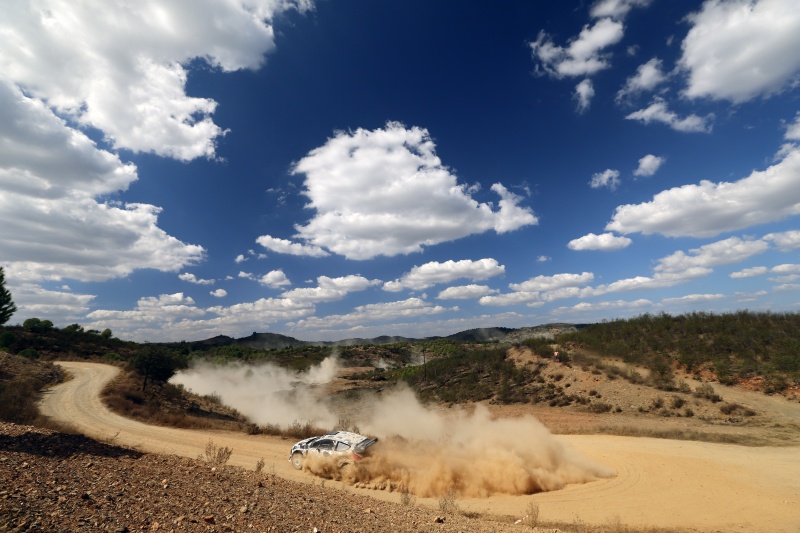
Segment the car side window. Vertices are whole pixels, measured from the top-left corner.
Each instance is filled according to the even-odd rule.
[[[334,446],[334,442],[329,439],[323,439],[314,443],[309,447],[314,448],[320,450],[333,450]]]
[[[337,442],[336,447],[336,452],[345,451],[351,448],[352,447],[348,444],[344,442]]]

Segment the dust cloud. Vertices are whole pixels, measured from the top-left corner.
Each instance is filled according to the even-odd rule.
[[[380,436],[381,440],[371,448],[368,457],[338,469],[338,459],[318,458],[307,461],[306,468],[317,475],[343,481],[361,487],[391,490],[404,490],[422,497],[437,497],[451,493],[466,497],[486,497],[497,493],[517,495],[556,490],[573,483],[583,483],[616,475],[613,470],[589,460],[555,437],[534,417],[494,419],[485,407],[478,405],[471,411],[453,409],[438,411],[421,405],[411,390],[400,388],[383,396],[375,405],[368,422],[363,425],[367,433]]]
[[[183,386],[196,394],[202,395],[217,394],[224,404],[234,408],[258,425],[275,424],[284,427],[295,422],[308,422],[324,427],[333,427],[338,418],[322,400],[322,392],[319,387],[335,378],[339,370],[338,357],[333,356],[325,359],[318,365],[310,367],[306,372],[296,372],[271,364],[254,365],[230,364],[222,366],[208,363],[199,363],[186,370],[179,372],[169,381]]]
[[[342,466],[342,457],[324,457],[308,454],[303,468],[318,476],[368,488],[405,491],[421,497],[436,497],[451,494],[467,497],[484,497],[494,494],[520,495],[562,489],[566,484],[583,483],[614,476],[613,470],[587,459],[551,433],[533,416],[496,419],[481,404],[469,409],[444,409],[422,405],[410,389],[402,386],[379,394],[363,396],[351,415],[363,434],[379,437],[379,442],[371,447],[366,458]],[[333,356],[305,373],[295,373],[274,365],[252,366],[201,366],[179,373],[173,380],[200,394],[216,393],[229,405],[237,409],[258,424],[287,424],[297,421],[308,421],[332,429],[339,417],[323,397],[322,385],[337,376],[338,360]]]

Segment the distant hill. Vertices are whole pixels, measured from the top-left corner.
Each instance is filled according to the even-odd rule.
[[[444,337],[437,337],[413,338],[398,336],[380,336],[373,338],[352,338],[335,341],[305,341],[277,333],[253,333],[249,336],[237,339],[221,335],[205,340],[186,343],[195,349],[221,346],[236,345],[262,350],[283,349],[293,347],[316,346],[352,346],[375,345],[424,342],[444,338],[455,342],[472,343],[496,342],[501,343],[514,343],[523,341],[527,339],[540,337],[551,338],[558,334],[576,332],[582,325],[577,325],[560,323],[518,328],[508,328],[500,327],[478,328],[463,331]]]
[[[285,335],[273,333],[258,333],[254,332],[250,336],[239,339],[232,339],[231,344],[239,345],[261,350],[278,349],[293,347],[300,347],[312,344],[308,342],[299,340]]]

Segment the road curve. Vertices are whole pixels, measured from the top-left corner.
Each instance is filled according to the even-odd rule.
[[[532,498],[539,504],[541,519],[600,524],[619,519],[626,525],[670,527],[690,531],[751,531],[800,533],[800,447],[751,447],[683,441],[598,435],[584,436],[560,436],[581,453],[617,470],[616,477],[531,496],[496,496],[479,499],[462,499],[457,503],[464,510],[521,517]],[[109,365],[79,362],[59,362],[74,378],[46,392],[40,408],[44,415],[68,424],[87,436],[147,452],[195,457],[202,454],[209,439],[234,451],[229,464],[252,469],[261,458],[265,461],[265,469],[282,477],[308,483],[314,479],[308,474],[295,471],[286,459],[291,442],[280,438],[216,431],[187,430],[148,425],[119,416],[109,411],[99,399],[100,389],[120,371]],[[386,500],[399,500],[398,494],[347,487],[347,490]],[[437,506],[436,500],[418,499],[419,504]]]

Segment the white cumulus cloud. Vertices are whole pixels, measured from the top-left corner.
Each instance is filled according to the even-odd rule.
[[[575,88],[574,97],[577,102],[577,111],[581,113],[585,112],[590,107],[591,101],[595,94],[595,91],[591,80],[587,78],[578,83]]]
[[[651,176],[655,174],[663,164],[665,161],[664,157],[648,154],[638,160],[638,166],[634,173],[635,176]]]
[[[211,285],[215,283],[215,280],[199,279],[194,274],[190,273],[183,273],[179,275],[179,279],[186,281],[190,283],[202,285]]]
[[[612,233],[606,233],[599,235],[590,233],[582,237],[570,241],[567,246],[571,249],[576,251],[593,250],[600,250],[607,251],[623,249],[629,246],[633,240],[623,236],[617,236]]]
[[[296,322],[290,325],[298,329],[319,331],[331,328],[335,328],[401,319],[410,319],[416,317],[441,314],[450,310],[457,310],[457,308],[446,308],[442,306],[435,306],[421,298],[410,298],[405,300],[383,303],[370,304],[356,307],[351,313],[321,317],[310,317]]]
[[[70,127],[41,102],[27,96],[15,86],[0,81],[0,228],[0,255],[7,266],[9,277],[30,280],[70,278],[85,281],[98,281],[125,276],[137,269],[152,268],[164,271],[177,271],[202,259],[204,255],[203,247],[182,243],[156,226],[160,207],[140,203],[124,204],[100,201],[97,197],[125,189],[138,178],[134,165],[122,163],[116,155],[100,149],[83,133]]]
[[[271,288],[277,288],[291,285],[291,282],[281,269],[277,269],[269,272],[261,277],[258,281],[261,284]]]
[[[267,235],[257,237],[257,243],[272,251],[285,254],[298,256],[321,257],[329,256],[330,254],[321,248],[317,246],[301,243],[294,243],[289,240],[277,238]]]
[[[787,126],[785,135],[785,139],[790,140],[795,140],[800,141],[800,112],[798,112],[795,117],[795,121]]]
[[[442,283],[448,283],[457,279],[465,278],[474,281],[478,281],[505,274],[505,267],[492,258],[485,258],[476,261],[472,260],[463,260],[457,261],[449,260],[445,262],[430,262],[413,268],[398,280],[385,283],[383,287],[385,291],[396,292],[406,289],[421,290]]]
[[[498,291],[485,285],[469,284],[469,285],[449,287],[441,291],[437,297],[437,299],[475,299],[498,292]]]
[[[351,132],[338,132],[322,146],[313,150],[293,166],[293,173],[305,175],[305,194],[309,199],[308,207],[316,213],[306,225],[297,225],[299,244],[268,236],[259,237],[259,243],[277,252],[321,256],[327,250],[351,259],[364,260],[381,255],[388,256],[418,252],[429,246],[492,230],[503,233],[539,222],[530,209],[519,205],[521,199],[497,182],[491,188],[500,198],[496,209],[491,203],[480,203],[471,197],[466,185],[458,184],[456,177],[436,156],[434,143],[426,130],[417,127],[407,128],[391,121],[384,128],[371,131],[362,129]]]
[[[730,274],[730,278],[738,279],[754,277],[763,275],[769,272],[769,268],[762,266],[757,267],[753,267],[744,269],[740,271],[734,272]]]
[[[688,18],[692,26],[682,44],[681,66],[689,75],[685,96],[692,98],[709,97],[739,103],[761,96],[768,96],[788,88],[797,78],[800,71],[800,11],[796,0],[717,0],[704,2],[700,10]]]
[[[800,148],[795,148],[785,155],[784,159],[763,171],[754,171],[747,177],[735,182],[713,183],[705,180],[696,185],[686,185],[659,192],[650,202],[617,206],[611,222],[605,226],[607,230],[623,234],[638,232],[645,234],[657,233],[668,236],[712,237],[726,231],[732,231],[786,218],[800,213],[800,188],[796,179],[800,172]]]
[[[679,251],[660,259],[654,270],[659,273],[678,273],[690,271],[695,268],[702,268],[706,269],[715,266],[738,263],[750,257],[766,252],[770,245],[765,241],[760,239],[742,239],[735,236],[727,239],[704,245],[686,252]]]
[[[548,74],[557,78],[592,75],[601,70],[609,68],[608,55],[604,50],[620,41],[624,34],[624,25],[619,21],[606,17],[596,21],[593,26],[585,25],[578,37],[571,40],[568,45],[564,47],[554,44],[550,36],[544,31],[540,32],[535,42],[529,43],[537,70],[541,69]]]
[[[584,285],[590,282],[594,279],[594,274],[590,272],[584,272],[580,274],[563,273],[550,276],[537,276],[519,284],[510,284],[509,286],[512,290],[520,292],[551,291],[568,287],[576,287]]]
[[[647,7],[651,2],[651,0],[599,0],[592,5],[590,12],[591,16],[596,18],[603,17],[611,17],[619,19],[623,18],[628,14],[630,10],[636,7]]]
[[[613,191],[620,185],[620,171],[613,169],[606,169],[605,171],[593,174],[589,184],[591,188],[596,189],[605,187]]]
[[[379,280],[370,280],[362,276],[356,275],[351,275],[335,278],[324,276],[317,277],[317,287],[309,288],[298,288],[285,292],[281,296],[295,301],[316,302],[329,302],[341,300],[348,294],[352,292],[362,291],[381,283]]]
[[[638,67],[636,73],[627,79],[624,85],[618,92],[615,98],[618,103],[622,102],[641,93],[652,91],[666,80],[667,76],[663,71],[663,64],[661,60],[657,58],[653,58]]]
[[[650,124],[651,122],[662,123],[677,131],[684,132],[703,132],[707,133],[711,131],[711,124],[712,116],[701,117],[695,114],[691,114],[682,118],[676,113],[668,109],[666,102],[662,98],[658,98],[648,107],[629,114],[624,118],[630,120],[637,120],[645,124]]]
[[[698,303],[708,301],[723,299],[725,296],[721,294],[692,294],[684,296],[671,298],[666,298],[661,301],[665,304],[686,303]]]
[[[225,132],[210,119],[217,105],[214,100],[186,95],[186,63],[199,57],[222,71],[259,68],[265,54],[274,48],[273,31],[270,22],[276,12],[292,7],[307,8],[310,2],[297,3],[286,0],[249,0],[245,2],[219,2],[212,0],[177,0],[169,2],[108,0],[69,2],[54,0],[25,1],[11,0],[5,3],[0,21],[0,53],[3,78],[26,89],[31,96],[72,117],[82,125],[98,128],[116,148],[155,153],[183,160],[214,155],[216,139]]]
[[[792,250],[800,249],[800,230],[792,230],[784,232],[767,234],[762,238],[765,240],[774,243],[780,250],[785,252]]]
[[[12,294],[14,302],[17,307],[17,311],[14,316],[22,321],[28,317],[40,317],[50,319],[58,328],[81,320],[89,310],[91,302],[95,299],[95,295],[73,293],[66,289],[58,291],[44,288],[38,284],[25,282],[21,283],[12,283],[12,279],[6,277],[8,288]]]

